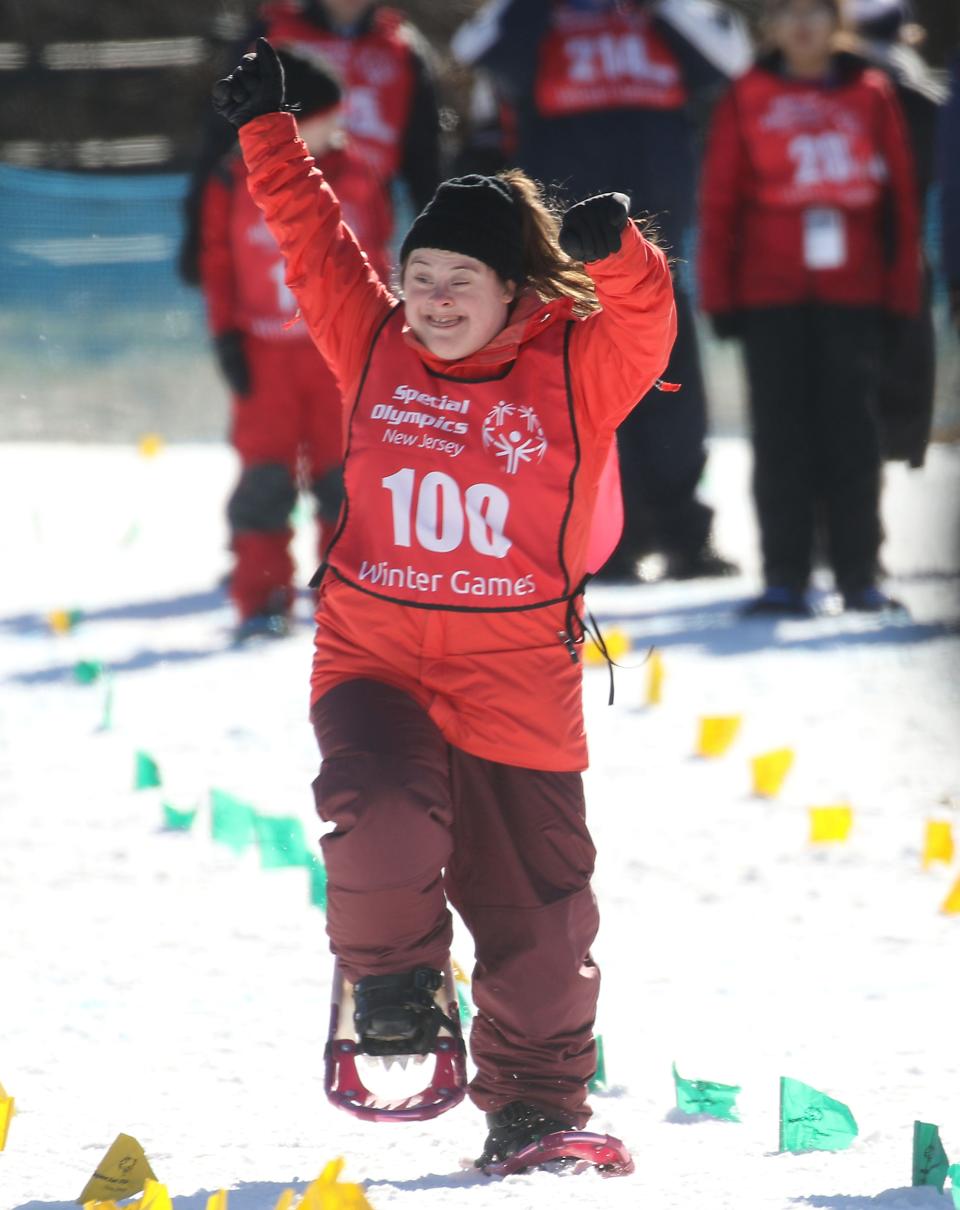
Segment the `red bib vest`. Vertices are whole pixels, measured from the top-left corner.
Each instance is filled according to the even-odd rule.
[[[687,103],[687,94],[680,67],[673,51],[652,25],[649,16],[641,10],[588,12],[558,8],[553,15],[551,27],[540,46],[535,98],[538,111],[542,116],[555,117],[621,108],[677,109]]]
[[[327,553],[326,564],[341,580],[364,592],[408,606],[490,612],[535,608],[567,599],[577,590],[584,568],[566,566],[565,539],[580,455],[567,376],[567,341],[571,323],[556,322],[525,344],[506,374],[477,382],[432,375],[402,336],[404,312],[399,306],[391,312],[374,341],[350,421],[345,469],[345,504],[338,529]]]
[[[260,337],[309,339],[303,324],[288,328],[297,311],[296,299],[285,283],[285,264],[278,245],[268,228],[263,215],[250,196],[246,183],[246,172],[240,159],[231,162],[232,185],[230,219],[230,237],[235,283],[237,320],[242,329]]]
[[[742,132],[753,166],[757,201],[764,206],[800,207],[827,206],[852,209],[877,205],[887,177],[887,166],[879,150],[874,91],[857,80],[845,86],[830,89],[786,82],[767,72],[752,72],[736,84],[734,93]]]
[[[264,15],[267,26],[267,37],[274,43],[308,55],[320,53],[337,72],[344,83],[346,110],[345,123],[351,143],[385,182],[399,171],[403,144],[414,89],[414,73],[410,49],[403,35],[401,21],[381,12],[370,31],[353,38],[344,37],[320,28],[306,19],[291,5],[280,3],[270,7]]]

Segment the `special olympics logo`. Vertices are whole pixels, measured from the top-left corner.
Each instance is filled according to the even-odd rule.
[[[483,423],[482,436],[484,449],[493,450],[494,456],[502,460],[506,473],[516,475],[522,463],[540,464],[549,446],[542,425],[533,407],[512,404],[501,401],[490,410]]]

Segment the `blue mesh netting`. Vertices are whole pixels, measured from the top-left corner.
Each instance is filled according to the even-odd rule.
[[[52,343],[71,356],[100,357],[137,347],[202,342],[205,329],[200,295],[179,282],[175,265],[182,227],[182,201],[188,180],[184,175],[127,176],[74,174],[0,166],[0,346],[27,351],[37,340]]]

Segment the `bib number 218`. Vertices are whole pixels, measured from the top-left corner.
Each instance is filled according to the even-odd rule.
[[[394,545],[411,548],[414,537],[421,548],[436,553],[450,553],[463,543],[465,529],[470,544],[478,554],[499,558],[505,557],[513,544],[504,532],[510,504],[507,494],[497,486],[483,483],[473,484],[462,493],[459,484],[450,475],[437,471],[426,474],[417,486],[415,469],[405,468],[382,479],[382,485],[391,495]]]

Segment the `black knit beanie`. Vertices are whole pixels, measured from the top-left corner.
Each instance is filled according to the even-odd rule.
[[[424,247],[459,253],[477,259],[491,267],[503,281],[521,282],[525,279],[521,213],[509,185],[499,178],[474,174],[451,179],[441,183],[434,196],[413,223],[401,245],[400,262],[404,264],[413,250]]]
[[[298,104],[300,116],[306,117],[331,110],[342,102],[343,89],[339,78],[330,66],[318,56],[307,57],[296,53],[287,48],[282,48],[277,52],[284,71],[285,98],[291,105]]]

